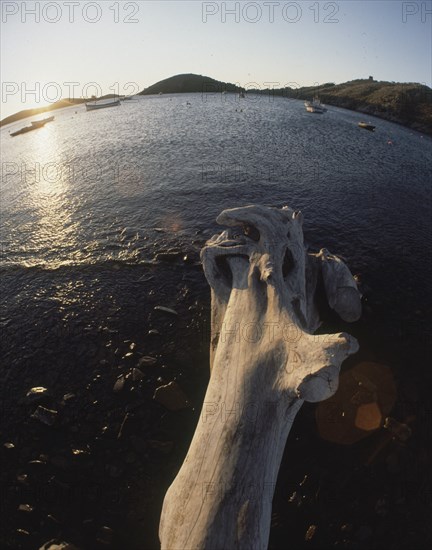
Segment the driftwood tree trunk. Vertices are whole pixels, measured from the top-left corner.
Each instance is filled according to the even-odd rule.
[[[208,242],[202,252],[204,271],[211,288],[212,307],[211,376],[197,427],[185,461],[165,497],[159,529],[162,550],[179,550],[266,549],[268,543],[273,493],[284,448],[293,421],[304,400],[314,402],[328,398],[337,390],[340,364],[358,348],[356,340],[345,333],[314,336],[319,320],[314,301],[318,277],[322,275],[329,305],[348,321],[356,320],[361,314],[360,296],[354,278],[343,262],[323,249],[318,255],[308,255],[304,249],[301,214],[286,207],[281,210],[259,206],[250,206],[223,211],[216,221],[230,228]]]

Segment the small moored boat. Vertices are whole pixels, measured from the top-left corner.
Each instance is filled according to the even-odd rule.
[[[49,116],[51,117],[47,117],[44,119],[35,121],[31,121],[32,126],[39,127],[40,127],[49,122],[53,121],[55,117],[53,116]]]
[[[120,105],[120,100],[113,100],[115,101],[103,102],[99,102],[95,101],[94,103],[85,103],[86,109],[88,111],[94,110],[111,107],[118,106]]]
[[[369,123],[368,123],[361,121],[358,124],[359,127],[370,131],[374,131],[375,130],[375,126]]]
[[[54,116],[52,116],[41,120],[35,121],[31,121],[31,125],[21,128],[21,129],[11,133],[10,134],[11,137],[15,137],[15,136],[29,132],[40,128],[44,126],[45,124],[54,120]]]
[[[326,112],[327,108],[323,105],[319,99],[319,98],[315,97],[312,101],[305,101],[304,104],[305,107],[307,112],[318,114],[322,114]]]

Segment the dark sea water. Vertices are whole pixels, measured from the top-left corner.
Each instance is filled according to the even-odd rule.
[[[0,443],[12,442],[15,447],[4,450],[2,506],[11,519],[1,532],[4,547],[33,548],[58,535],[86,548],[100,548],[104,525],[113,529],[112,548],[156,548],[161,498],[184,457],[197,420],[208,375],[208,330],[210,293],[199,263],[199,252],[206,239],[219,230],[214,220],[221,210],[246,204],[287,205],[304,212],[305,240],[312,251],[324,247],[343,257],[360,282],[364,309],[362,320],[350,326],[327,316],[324,330],[347,330],[359,339],[360,351],[344,369],[365,361],[387,366],[396,387],[395,404],[387,414],[411,430],[406,440],[389,436],[389,431],[379,426],[348,446],[325,440],[315,420],[315,407],[304,405],[291,433],[276,489],[270,548],[282,548],[289,539],[299,548],[424,548],[417,544],[432,540],[426,521],[432,502],[431,458],[428,442],[432,433],[430,354],[431,324],[432,138],[382,120],[367,117],[377,128],[373,134],[356,126],[366,115],[330,107],[325,115],[308,114],[299,100],[192,94],[139,98],[105,110],[86,112],[83,106],[54,112],[55,120],[43,128],[12,138],[7,134],[27,124],[25,120],[1,129],[2,166],[0,220],[2,426]],[[151,400],[155,387],[172,380],[179,381],[195,408],[173,414]],[[36,406],[24,396],[32,386],[46,386],[50,393],[45,405],[59,412],[55,425],[48,427],[30,417]],[[156,355],[159,364],[144,371],[144,377],[113,393],[114,381],[135,366],[141,355]],[[156,304],[174,308],[180,315],[174,319],[154,310]],[[32,513],[16,512],[19,505],[27,502],[35,506]],[[310,541],[304,542],[309,525],[316,525]],[[170,257],[155,256],[170,251]]]

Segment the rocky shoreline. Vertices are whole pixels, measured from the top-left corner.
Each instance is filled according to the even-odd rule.
[[[331,99],[326,104],[368,115],[394,123],[404,127],[426,135],[432,136],[432,125],[427,122],[421,122],[417,120],[413,121],[408,121],[397,115],[384,109],[380,109],[376,107],[365,104],[361,104],[357,106],[353,107],[350,101],[344,101],[338,102]]]
[[[64,540],[81,549],[112,548],[156,548],[159,509],[169,480],[174,474],[196,423],[207,375],[205,349],[201,336],[205,306],[198,305],[187,290],[180,271],[176,270],[177,298],[167,306],[159,304],[156,296],[153,269],[146,267],[141,275],[132,267],[120,278],[129,285],[132,278],[145,298],[146,306],[140,321],[131,310],[118,318],[101,315],[96,327],[81,317],[60,330],[60,320],[53,310],[48,310],[52,324],[30,337],[31,328],[22,322],[25,344],[14,354],[9,348],[5,358],[8,369],[3,377],[4,387],[1,439],[2,467],[1,480],[3,489],[2,516],[10,519],[1,525],[1,548],[40,548],[49,540]],[[13,331],[12,323],[3,322],[3,336]]]
[[[9,320],[2,318],[2,330],[5,344],[2,401],[1,453],[3,466],[0,475],[3,491],[1,516],[8,519],[0,529],[0,547],[7,549],[54,549],[54,542],[67,541],[69,549],[159,549],[158,528],[161,505],[166,490],[181,465],[197,422],[208,379],[209,292],[199,265],[187,265],[179,258],[150,266],[123,266],[118,269],[43,272],[20,275],[20,285],[31,286],[33,294],[48,296],[37,301],[33,318],[18,303]],[[423,415],[425,381],[406,381],[406,375],[400,370],[399,404],[392,413],[400,425],[414,415],[417,419],[407,437],[399,437],[382,428],[352,445],[337,445],[320,438],[314,405],[305,405],[293,426],[278,479],[274,501],[269,550],[285,547],[287,536],[297,548],[327,549],[333,546],[353,550],[419,547],[432,537],[427,519],[431,504],[426,472],[431,469],[432,457],[425,444],[430,427]],[[394,347],[394,335],[381,325],[387,306],[366,296],[364,319],[349,328],[361,342],[361,352],[343,368],[351,369],[354,361],[382,361],[380,348],[394,349],[393,361],[423,361],[426,347],[406,341],[400,351]],[[106,290],[97,308],[77,309],[72,302],[66,310],[52,299],[54,289],[72,283],[91,295],[95,277],[105,281]],[[3,278],[3,290],[16,283],[16,275],[10,274]],[[329,316],[323,329],[335,330]]]

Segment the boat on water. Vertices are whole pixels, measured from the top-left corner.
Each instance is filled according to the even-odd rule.
[[[120,105],[120,99],[112,101],[106,102],[99,102],[95,101],[92,103],[85,103],[86,109],[88,111],[94,110],[111,107],[118,106]]]
[[[369,123],[363,122],[365,121],[360,121],[358,124],[359,127],[370,131],[375,131],[375,126]]]
[[[239,94],[239,98],[244,98],[246,97],[244,92],[242,90]]]
[[[323,105],[319,99],[319,98],[315,97],[312,101],[305,101],[304,104],[305,107],[307,112],[318,114],[322,114],[326,112],[327,108]]]
[[[38,129],[42,127],[47,123],[53,121],[55,117],[53,116],[49,116],[51,117],[47,117],[44,119],[35,121],[31,121],[31,125],[21,128],[21,129],[14,132],[10,133],[11,138],[12,137],[32,131]]]
[[[53,121],[55,117],[53,116],[49,116],[51,117],[47,117],[44,119],[35,121],[31,121],[32,126],[39,127],[40,127],[49,122]]]

